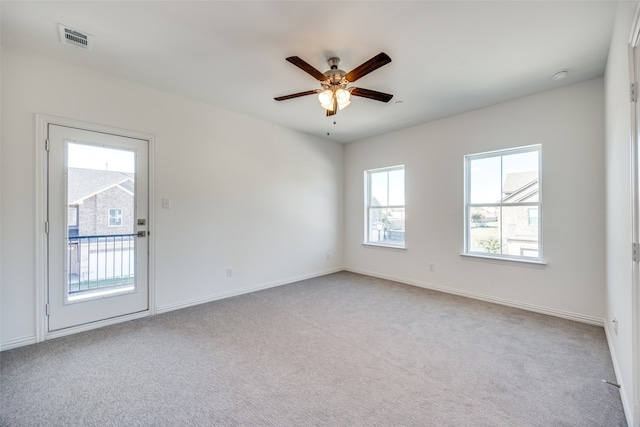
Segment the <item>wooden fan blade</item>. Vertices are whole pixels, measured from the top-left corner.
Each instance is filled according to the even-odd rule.
[[[323,81],[328,78],[321,72],[297,56],[286,57],[286,60],[296,66],[310,75],[319,81]]]
[[[315,94],[317,94],[317,90],[308,90],[310,91],[301,92],[283,96],[273,98],[277,101],[281,101],[299,97]]]
[[[391,59],[386,53],[382,52],[377,55],[354,69],[345,75],[346,80],[350,82],[354,82],[360,78],[391,62]]]
[[[388,102],[392,99],[393,95],[367,89],[359,88],[353,88],[350,95],[363,97],[383,102]]]

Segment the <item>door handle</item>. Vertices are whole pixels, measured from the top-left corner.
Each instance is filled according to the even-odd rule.
[[[146,237],[147,232],[145,231],[138,231],[137,233],[137,237]]]

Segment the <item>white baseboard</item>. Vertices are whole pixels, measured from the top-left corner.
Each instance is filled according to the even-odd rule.
[[[626,391],[624,382],[622,380],[622,376],[619,369],[618,361],[612,339],[612,331],[608,322],[605,322],[604,327],[606,337],[616,378],[616,382],[620,385],[620,395],[626,419],[628,426],[634,426],[633,421],[633,407],[630,403]]]
[[[0,351],[4,351],[23,346],[34,344],[37,342],[35,335],[31,336],[15,339],[0,343]]]
[[[436,285],[430,283],[392,276],[366,270],[350,268],[345,268],[346,271],[398,282],[423,288],[465,297],[497,304],[562,318],[566,319],[599,326],[604,326],[604,320],[596,317],[560,310],[535,305],[477,293]]]
[[[171,311],[189,307],[201,304],[254,292],[291,283],[342,271],[345,270],[341,267],[308,274],[264,283],[211,295],[201,298],[194,299],[175,304],[160,306],[156,307],[156,314],[159,314]]]

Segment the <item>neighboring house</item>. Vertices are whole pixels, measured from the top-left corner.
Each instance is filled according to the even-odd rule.
[[[528,206],[503,207],[502,216],[502,222],[503,238],[506,245],[506,252],[510,254],[528,256],[536,256],[538,251],[538,221],[539,215],[537,207]],[[538,201],[539,185],[537,171],[529,172],[510,173],[506,175],[503,187],[503,196],[502,203],[518,203]]]
[[[114,171],[73,168],[68,168],[68,225],[69,237],[123,234],[133,233],[134,219],[134,174]]]

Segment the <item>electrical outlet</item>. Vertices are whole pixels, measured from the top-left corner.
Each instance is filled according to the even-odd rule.
[[[434,272],[435,270],[435,264],[431,263],[429,265],[429,271]]]
[[[226,276],[229,277],[233,277],[233,269],[231,268],[227,268],[226,271]]]
[[[331,255],[332,254],[328,253],[326,255],[326,261],[330,261],[331,259]]]

